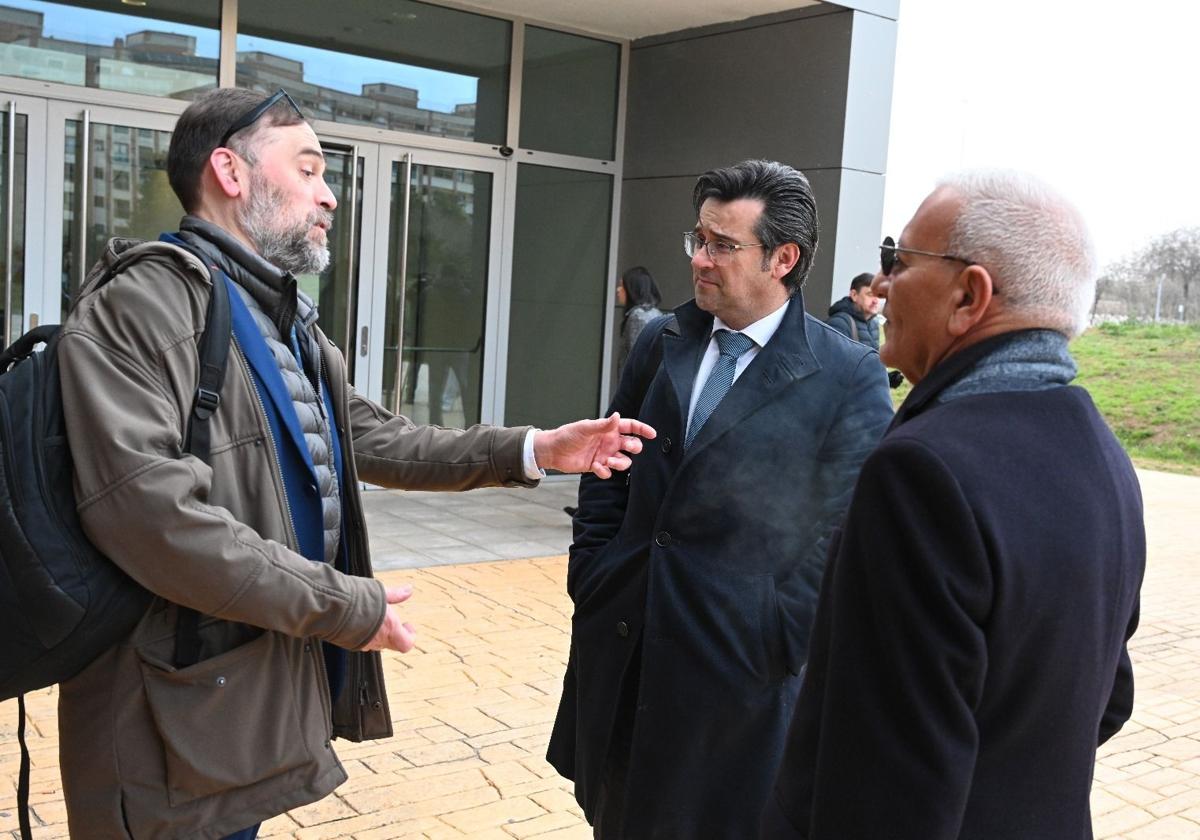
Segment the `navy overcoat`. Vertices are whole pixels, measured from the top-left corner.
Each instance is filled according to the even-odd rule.
[[[791,301],[778,331],[748,366],[685,452],[682,444],[694,378],[711,333],[712,317],[690,302],[645,328],[631,354],[610,410],[648,422],[659,431],[628,472],[606,480],[583,476],[567,585],[574,604],[571,653],[548,757],[559,772],[575,781],[577,799],[593,821],[624,675],[633,663],[626,689],[637,694],[626,798],[625,838],[745,838],[753,834],[781,753],[808,646],[808,635],[830,533],[846,507],[861,464],[893,416],[885,371],[875,352],[806,315],[799,295]]]

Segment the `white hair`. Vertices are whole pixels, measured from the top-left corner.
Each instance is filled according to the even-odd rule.
[[[1029,174],[1008,170],[975,170],[952,174],[939,182],[938,187],[950,189],[963,202],[949,235],[948,252],[983,265],[990,273],[1009,310],[1033,320],[1037,325],[1074,337],[1084,330],[1095,294],[1096,272],[1094,248],[1082,217],[1074,206],[1043,182]]]

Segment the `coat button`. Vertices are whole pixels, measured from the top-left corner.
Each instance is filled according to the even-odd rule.
[[[227,681],[226,677],[222,676],[218,676],[216,679],[216,683],[218,686],[222,686],[226,685]]]
[[[670,453],[672,446],[672,440],[668,437],[662,441],[661,447],[661,451],[665,454]]]
[[[629,627],[625,621],[618,621],[616,625],[616,631],[619,636],[623,637],[627,637],[629,634]]]
[[[670,545],[672,541],[672,537],[668,532],[662,531],[655,536],[655,543],[661,547],[666,547]]]

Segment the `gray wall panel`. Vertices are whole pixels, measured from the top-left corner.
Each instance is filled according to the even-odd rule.
[[[841,171],[838,216],[830,220],[831,225],[836,221],[837,231],[837,246],[834,250],[832,269],[832,300],[847,295],[851,279],[860,273],[877,271],[879,266],[878,246],[882,238],[880,232],[883,204],[884,178],[880,175],[847,169]]]
[[[783,161],[802,169],[841,165],[850,45],[853,13],[840,10],[764,26],[753,25],[649,46],[633,43],[630,58],[624,175],[626,179],[672,175],[695,175],[712,167],[755,156]]]
[[[845,140],[841,162],[847,168],[882,174],[886,168],[891,111],[897,27],[896,21],[858,12],[854,16],[846,105]]]
[[[827,316],[833,278],[834,257],[836,249],[837,223],[841,201],[841,170],[835,169],[806,171],[816,199],[820,223],[820,234],[816,259],[804,289],[806,309],[813,315],[822,319]]]
[[[682,248],[682,233],[694,226],[695,216],[691,204],[691,192],[696,179],[691,175],[684,177],[626,181],[623,186],[618,273],[633,265],[642,265],[649,269],[662,293],[664,306],[671,308],[693,297],[689,262]]]

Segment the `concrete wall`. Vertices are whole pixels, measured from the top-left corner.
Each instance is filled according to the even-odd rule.
[[[822,231],[816,261],[804,292],[809,311],[823,318],[831,301],[844,295],[852,276],[876,265],[881,219],[895,45],[895,19],[827,4],[718,26],[688,30],[636,41],[631,45],[618,271],[635,264],[647,265],[658,282],[668,306],[692,297],[689,264],[682,251],[681,234],[696,221],[689,197],[696,177],[708,169],[753,157],[781,160],[807,173],[816,194]]]

